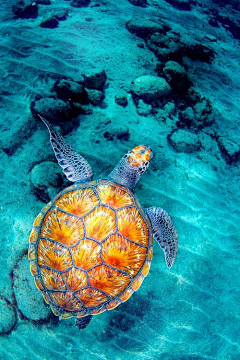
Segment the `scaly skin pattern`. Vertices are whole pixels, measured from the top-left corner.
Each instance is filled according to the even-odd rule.
[[[79,318],[88,315],[96,315],[116,307],[130,298],[134,291],[138,290],[149,271],[153,252],[152,247],[152,235],[150,222],[142,210],[135,196],[129,189],[107,180],[101,180],[83,184],[76,184],[67,188],[57,195],[42,211],[35,220],[29,241],[29,256],[31,272],[35,279],[36,285],[41,292],[45,300],[51,307],[54,314],[63,318],[75,317]]]

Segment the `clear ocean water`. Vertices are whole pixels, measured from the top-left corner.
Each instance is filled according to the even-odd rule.
[[[239,288],[240,242],[239,234],[240,156],[239,103],[240,94],[239,47],[239,1],[189,0],[105,0],[58,0],[20,1],[10,0],[1,4],[0,15],[0,225],[0,360],[52,360],[60,358],[66,360],[240,360],[240,321]],[[151,146],[154,156],[147,171],[136,186],[136,193],[142,207],[157,206],[164,208],[172,218],[179,235],[179,253],[171,270],[166,267],[162,250],[156,242],[150,271],[139,290],[125,303],[112,310],[96,315],[85,330],[77,330],[72,319],[60,320],[53,314],[37,289],[30,273],[27,255],[29,237],[34,220],[45,204],[70,183],[64,176],[54,157],[47,130],[37,116],[38,113],[45,117],[91,165],[96,180],[107,176],[124,154],[136,145],[145,144]]]

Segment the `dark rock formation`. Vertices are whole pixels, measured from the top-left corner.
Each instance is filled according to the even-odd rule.
[[[13,5],[12,10],[16,18],[24,18],[26,19],[31,18],[37,18],[38,14],[38,6],[36,2],[31,1],[27,1],[19,0],[21,1],[17,1],[16,4]]]
[[[81,8],[82,7],[87,7],[90,3],[92,1],[88,0],[73,0],[70,5],[73,7]]]
[[[115,97],[115,102],[119,105],[125,107],[127,106],[128,102],[126,95],[123,93],[118,93],[120,94],[116,94]]]
[[[125,126],[120,126],[115,128],[110,131],[107,131],[103,134],[104,138],[105,138],[110,141],[123,140],[128,141],[130,137],[129,129]]]
[[[48,28],[52,29],[58,27],[59,23],[59,21],[55,18],[57,17],[53,16],[47,19],[42,22],[41,21],[40,27],[44,28]]]
[[[83,82],[84,87],[86,87],[90,89],[102,90],[104,89],[107,78],[106,74],[104,70],[92,70],[92,71],[86,74],[83,74],[84,81]]]
[[[180,60],[183,53],[183,46],[180,41],[180,34],[174,32],[168,31],[170,32],[159,33],[161,32],[154,32],[151,36],[147,41],[147,45],[150,50],[153,51],[160,61],[174,60],[178,61]]]
[[[63,79],[56,82],[53,89],[57,94],[58,98],[63,100],[66,101],[73,100],[71,101],[82,103],[86,103],[86,96],[87,96],[84,92],[82,82],[78,82],[66,79]]]
[[[59,21],[63,21],[67,19],[68,15],[68,13],[67,11],[64,11],[54,14],[50,17],[44,20],[40,25],[41,27],[46,28],[54,28],[58,27],[59,23]]]
[[[191,10],[191,1],[189,0],[166,0],[168,3],[180,10]]]
[[[130,3],[136,6],[145,7],[147,6],[147,0],[128,0]]]

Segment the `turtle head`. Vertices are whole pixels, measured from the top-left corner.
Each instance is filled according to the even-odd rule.
[[[137,182],[140,178],[143,173],[145,172],[149,165],[149,162],[152,156],[152,151],[149,147],[144,145],[140,145],[127,152],[120,161],[110,174],[109,173],[108,179],[117,183],[125,186],[129,188],[133,191],[135,186]]]
[[[153,155],[152,156],[152,151],[150,147],[144,145],[140,145],[135,147],[125,155],[128,163],[130,167],[132,167],[137,171],[138,171],[142,174],[147,168],[149,164],[149,162]]]

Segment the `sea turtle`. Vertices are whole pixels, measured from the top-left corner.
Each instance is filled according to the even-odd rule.
[[[29,251],[30,269],[37,287],[42,293],[44,299],[50,306],[54,314],[63,319],[75,317],[78,328],[82,329],[86,327],[93,316],[116,307],[130,298],[134,291],[138,290],[149,271],[153,253],[153,237],[158,242],[164,252],[167,266],[171,268],[176,257],[178,246],[178,236],[170,217],[163,209],[156,207],[142,209],[134,192],[135,186],[140,177],[148,167],[152,154],[150,147],[142,145],[137,146],[126,154],[107,177],[96,181],[92,181],[93,173],[89,164],[81,155],[77,154],[58,132],[45,119],[41,118],[49,130],[51,143],[57,160],[68,180],[75,183],[62,191],[50,202],[44,207],[34,222],[29,241]]]

